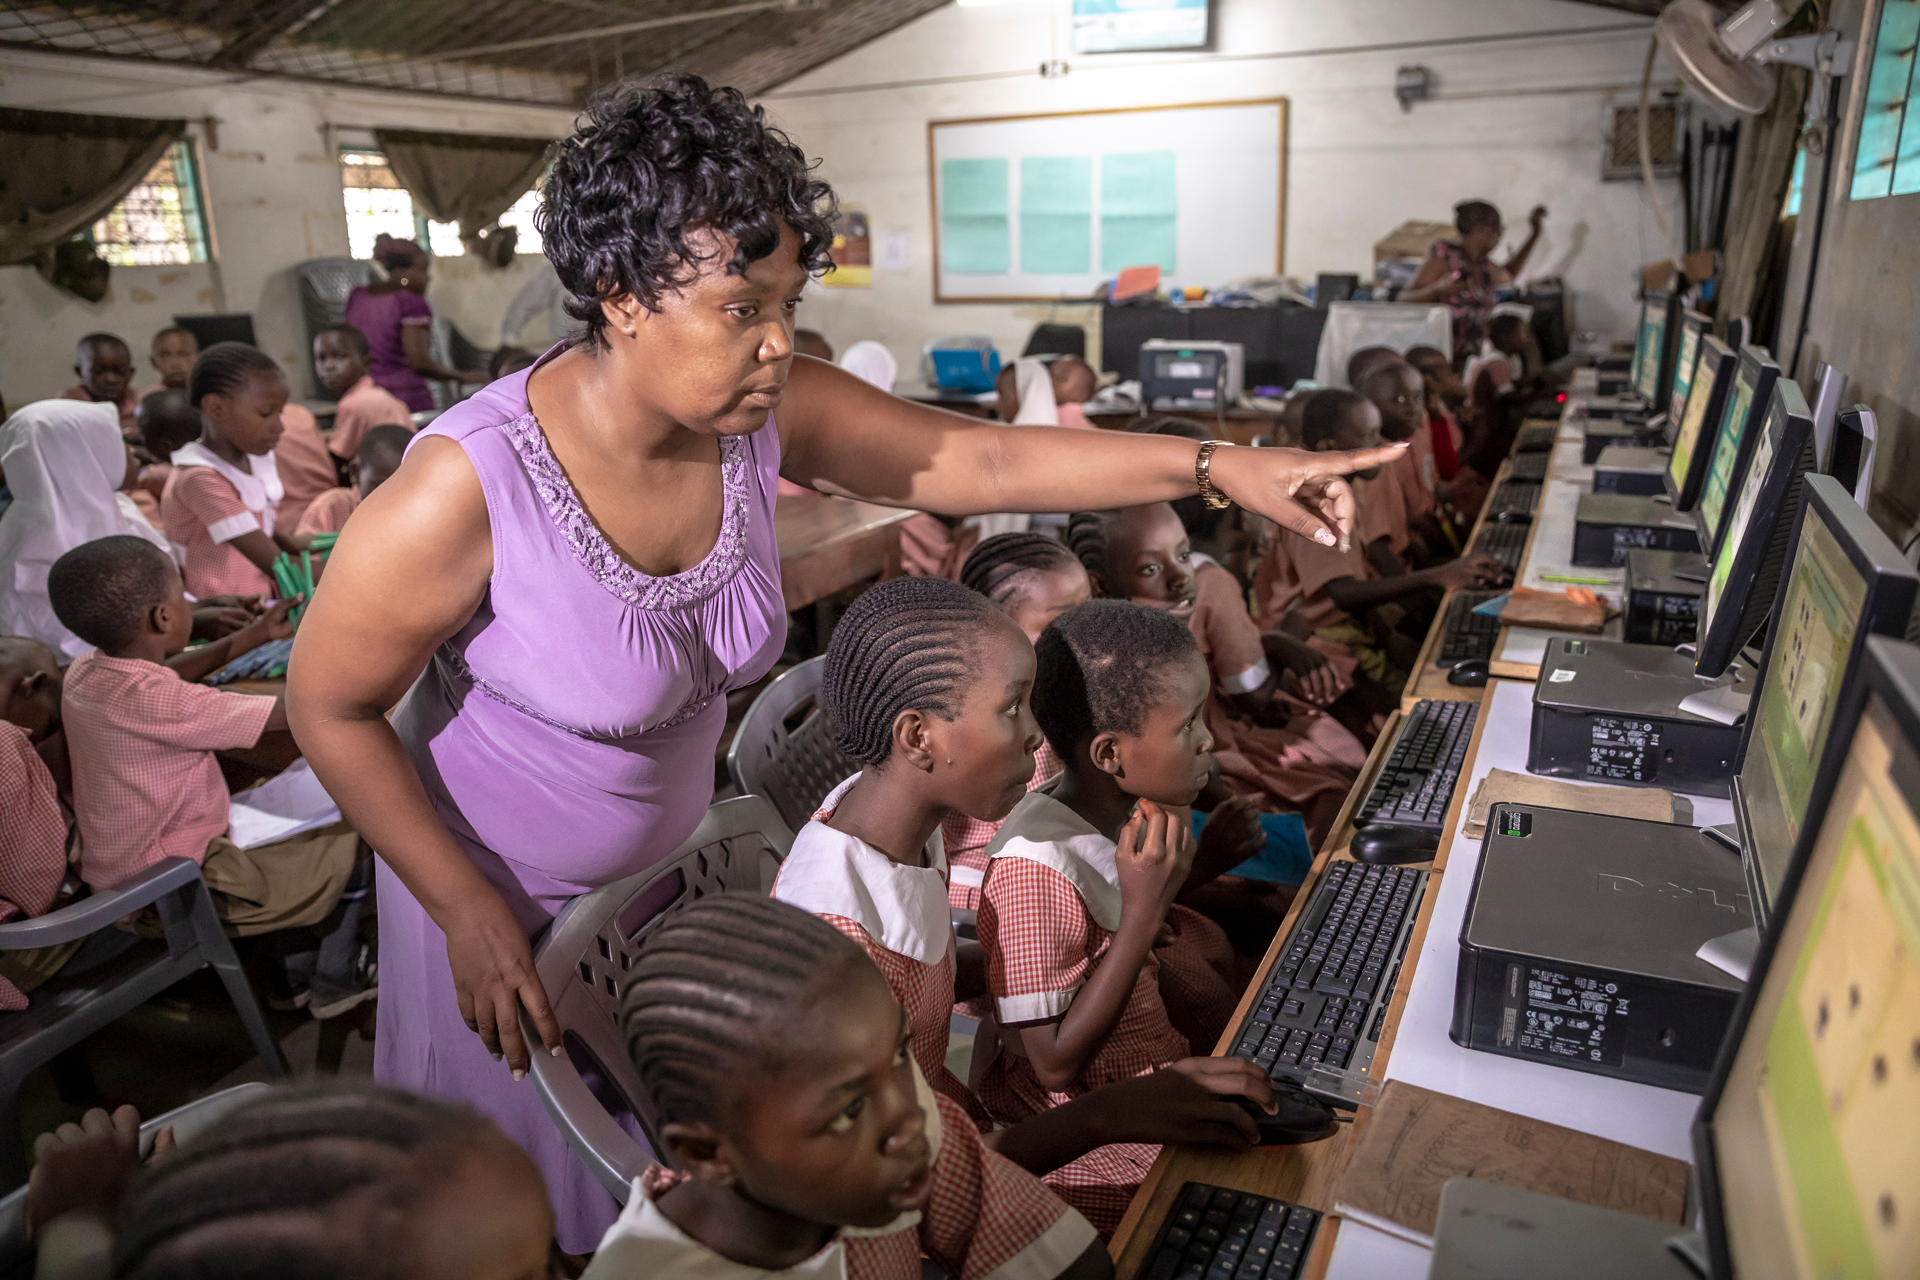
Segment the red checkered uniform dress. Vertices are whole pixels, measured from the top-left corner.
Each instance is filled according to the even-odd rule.
[[[877,1230],[842,1229],[820,1253],[778,1274],[791,1280],[920,1280],[922,1255],[932,1259],[951,1280],[1054,1280],[1097,1239],[1091,1226],[1025,1171],[986,1148],[962,1107],[932,1090],[916,1069],[916,1080],[934,1153],[932,1190],[927,1206]],[[769,1273],[729,1260],[686,1234],[657,1208],[649,1192],[675,1181],[670,1175],[652,1185],[637,1177],[625,1211],[608,1231],[585,1274],[586,1280],[765,1280]]]
[[[68,826],[57,796],[55,781],[23,730],[10,722],[0,721],[0,921],[43,915],[51,905],[67,869],[66,849]],[[12,982],[0,976],[0,1011],[24,1011],[29,999]]]

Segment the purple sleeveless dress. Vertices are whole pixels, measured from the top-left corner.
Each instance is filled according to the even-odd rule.
[[[527,371],[494,383],[420,432],[456,440],[481,480],[492,528],[494,567],[487,597],[461,631],[439,649],[392,719],[440,818],[533,936],[570,898],[641,870],[676,849],[700,821],[711,800],[715,749],[726,718],[725,693],[761,679],[783,651],[786,624],[773,525],[780,445],[772,418],[755,434],[721,441],[724,512],[720,537],[705,561],[673,577],[651,578],[628,565],[598,532],[549,449],[526,397]],[[570,1152],[528,1079],[517,1083],[460,1018],[442,932],[384,862],[378,869],[381,983],[375,1055],[376,1079],[483,1109],[538,1162],[554,1202],[559,1244],[571,1253],[591,1251],[616,1215],[616,1203]]]

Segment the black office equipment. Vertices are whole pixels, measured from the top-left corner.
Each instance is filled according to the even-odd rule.
[[[1592,838],[1595,815],[1503,803],[1493,806],[1462,925],[1451,1039],[1464,1047],[1693,1093],[1703,1091],[1742,984],[1695,954],[1702,945],[1751,921],[1739,867],[1716,842],[1689,826],[1613,817],[1604,842]]]
[[[1920,949],[1913,946],[1913,887],[1920,879],[1920,649],[1873,636],[1833,723],[1831,740],[1845,748],[1829,751],[1767,930],[1693,1126],[1694,1166],[1712,1279],[1912,1275],[1920,1202],[1915,1097],[1920,1081],[1914,992],[1920,991]]]
[[[1837,414],[1833,447],[1828,473],[1840,481],[1864,510],[1870,505],[1874,455],[1877,439],[1877,419],[1872,409],[1865,405],[1855,405]]]
[[[1541,483],[1510,478],[1497,485],[1486,500],[1486,519],[1500,523],[1529,524],[1537,507],[1542,487]]]
[[[1717,557],[1728,516],[1738,499],[1742,479],[1746,476],[1756,434],[1755,426],[1765,418],[1779,371],[1761,348],[1747,347],[1741,351],[1702,485],[1699,500],[1693,511],[1703,553],[1711,560]]]
[[[251,313],[214,313],[213,314],[175,315],[173,319],[174,325],[192,332],[202,352],[216,343],[231,341],[257,346]]]
[[[1546,478],[1550,460],[1549,455],[1538,453],[1518,455],[1512,458],[1508,474],[1508,479],[1536,484],[1543,484]]]
[[[1688,517],[1677,513],[1666,499],[1613,493],[1593,493],[1579,495],[1571,563],[1579,567],[1618,567],[1625,563],[1628,552],[1636,548],[1697,553],[1700,545],[1695,526]]]
[[[1084,359],[1086,352],[1086,331],[1083,326],[1043,322],[1036,325],[1021,353],[1023,357],[1050,355],[1071,355]]]
[[[1697,659],[1699,675],[1717,677],[1765,624],[1773,606],[1787,549],[1798,519],[1805,477],[1813,465],[1812,420],[1803,396],[1791,380],[1777,379],[1769,403],[1755,406],[1758,425],[1749,431],[1747,473],[1740,483],[1738,497],[1723,524],[1700,614]]]
[[[1369,865],[1402,865],[1431,862],[1438,850],[1439,834],[1423,828],[1376,823],[1358,830],[1351,839],[1349,851],[1358,862]]]
[[[1666,417],[1668,442],[1674,437],[1682,410],[1688,401],[1692,380],[1703,340],[1712,330],[1712,318],[1694,311],[1682,310],[1679,317],[1678,335],[1675,341],[1675,355],[1667,374],[1669,386],[1661,408]]]
[[[1244,390],[1244,348],[1234,343],[1198,340],[1174,342],[1155,339],[1142,344],[1138,354],[1138,376],[1143,404],[1152,407],[1223,409],[1236,405]]]
[[[1514,452],[1518,455],[1550,452],[1557,441],[1559,429],[1557,425],[1524,426],[1517,432]]]
[[[1592,492],[1602,494],[1620,494],[1632,496],[1666,496],[1669,455],[1666,450],[1655,446],[1616,445],[1605,448],[1595,460]]]
[[[1477,702],[1450,700],[1419,701],[1404,719],[1395,743],[1354,819],[1356,828],[1378,823],[1414,826],[1439,834],[1469,744],[1479,708]]]
[[[1314,298],[1316,308],[1324,309],[1334,302],[1343,302],[1351,300],[1359,286],[1360,278],[1357,274],[1321,273],[1317,276]]]
[[[1470,554],[1487,556],[1499,561],[1510,575],[1516,572],[1525,549],[1528,526],[1489,523],[1483,526],[1470,548]]]
[[[1735,350],[1708,334],[1699,341],[1700,353],[1668,455],[1668,493],[1674,500],[1676,510],[1690,512],[1697,505],[1735,379],[1738,360]]]
[[[1447,683],[1459,687],[1484,687],[1490,677],[1490,660],[1474,658],[1465,660],[1455,664],[1448,672]]]
[[[1497,639],[1500,623],[1497,617],[1474,612],[1478,606],[1498,597],[1502,592],[1461,590],[1454,593],[1449,600],[1440,647],[1435,661],[1440,665],[1451,667],[1457,663],[1471,659],[1490,659]]]
[[[1604,419],[1590,416],[1586,424],[1583,439],[1582,460],[1585,465],[1596,465],[1600,457],[1609,449],[1657,447],[1665,442],[1665,421],[1648,422]]]
[[[1415,868],[1332,861],[1326,867],[1260,994],[1236,1032],[1232,1054],[1253,1060],[1274,1080],[1314,1087],[1307,1077],[1314,1066],[1363,1074],[1372,1062],[1429,873]],[[1351,1101],[1329,1098],[1335,1105],[1352,1106]]]
[[[1745,857],[1757,923],[1763,927],[1787,877],[1787,861],[1798,842],[1833,721],[1850,675],[1858,668],[1870,634],[1920,640],[1920,576],[1834,477],[1808,476],[1803,514],[1794,532],[1780,602],[1760,664],[1758,690],[1746,724],[1740,771],[1732,783],[1738,843]]]
[[[1283,1084],[1274,1086],[1272,1101],[1277,1109],[1271,1115],[1250,1099],[1239,1097],[1232,1098],[1254,1121],[1259,1133],[1256,1145],[1297,1145],[1324,1140],[1336,1131],[1338,1121],[1334,1108],[1303,1091]]]
[[[1635,350],[1634,387],[1646,404],[1649,415],[1665,411],[1673,387],[1674,369],[1681,339],[1681,295],[1666,290],[1649,290],[1644,293],[1641,331]]]
[[[1729,714],[1724,719],[1683,707],[1687,700],[1714,687],[1695,677],[1693,658],[1672,649],[1556,636],[1548,639],[1534,691],[1527,769],[1532,773],[1629,786],[1655,786],[1692,794],[1727,797],[1738,761],[1742,731]]]
[[[1284,1201],[1189,1181],[1183,1187],[1134,1280],[1293,1280],[1302,1273],[1322,1215],[1316,1211]]]
[[[1815,366],[1809,387],[1804,389],[1812,409],[1816,447],[1816,468],[1826,474],[1833,474],[1831,468],[1836,420],[1847,378],[1838,368],[1820,360]]]
[[[1635,549],[1628,552],[1626,560],[1627,605],[1625,610],[1624,637],[1628,643],[1667,646],[1690,644],[1695,640],[1700,602],[1704,594],[1708,566],[1698,553]]]
[[[1107,305],[1101,313],[1101,368],[1134,377],[1140,345],[1150,339],[1227,341],[1241,343],[1245,350],[1245,386],[1290,386],[1300,379],[1314,377],[1319,341],[1329,313],[1323,309],[1294,305],[1259,307],[1192,307]]]

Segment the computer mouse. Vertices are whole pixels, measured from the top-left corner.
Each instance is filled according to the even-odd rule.
[[[1260,1133],[1257,1145],[1295,1145],[1319,1141],[1332,1135],[1338,1128],[1337,1116],[1331,1107],[1301,1090],[1275,1081],[1273,1099],[1279,1110],[1271,1116],[1250,1099],[1239,1097],[1232,1098],[1254,1121]]]
[[[1490,522],[1498,524],[1528,526],[1533,522],[1533,516],[1529,513],[1523,511],[1503,509],[1493,512],[1489,516]]]
[[[1449,672],[1447,679],[1450,684],[1463,687],[1484,687],[1490,676],[1489,662],[1481,659],[1466,659],[1454,665]]]
[[[1348,850],[1357,861],[1372,865],[1398,865],[1431,861],[1438,849],[1439,836],[1420,828],[1376,823],[1360,829],[1351,839]]]

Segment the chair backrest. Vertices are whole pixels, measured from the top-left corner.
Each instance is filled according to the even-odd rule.
[[[1086,329],[1082,326],[1043,322],[1036,325],[1021,353],[1022,357],[1045,355],[1072,355],[1084,359],[1086,352]]]
[[[310,365],[312,342],[318,331],[343,322],[345,303],[353,288],[373,282],[374,271],[371,263],[347,257],[311,259],[297,264],[292,269],[297,281],[303,319],[305,323],[307,356]],[[320,382],[316,371],[310,369],[317,397],[330,400],[338,398]]]
[[[834,744],[831,725],[819,700],[825,657],[815,657],[799,664],[776,679],[753,701],[740,725],[728,753],[729,774],[740,793],[766,797],[791,830],[798,832],[834,787],[858,771],[858,765],[844,756]]]
[[[623,982],[648,929],[679,904],[717,892],[767,893],[793,839],[765,798],[745,796],[716,803],[681,848],[649,869],[574,899],[561,911],[536,950],[536,968],[565,1036],[567,1052],[562,1058],[533,1053],[533,1077],[543,1102],[570,1146],[594,1176],[623,1204],[633,1180],[655,1157],[621,1121],[622,1112],[636,1121],[644,1141],[658,1151],[657,1131],[618,1027],[618,1011]],[[524,1033],[538,1040],[523,1013]]]

